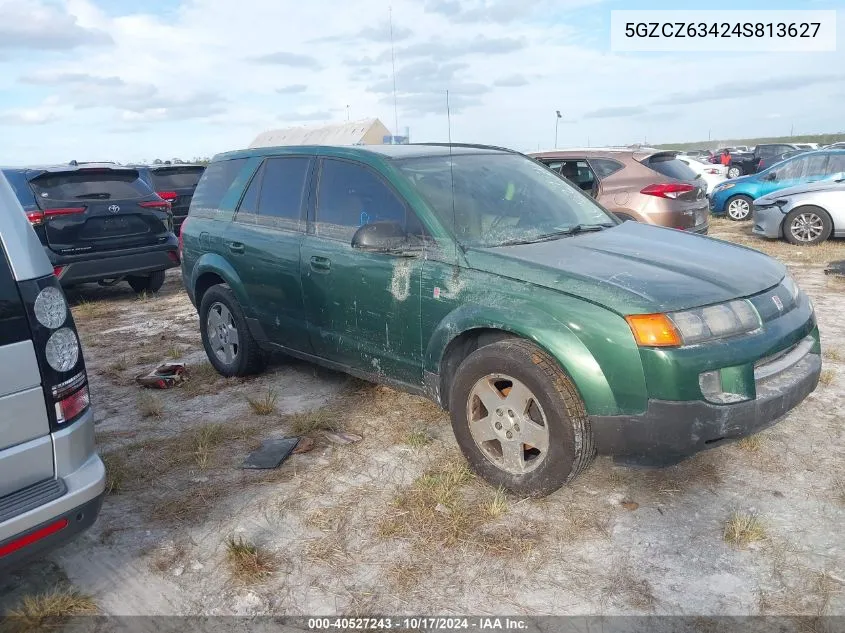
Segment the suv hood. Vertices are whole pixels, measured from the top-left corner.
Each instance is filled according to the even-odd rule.
[[[487,248],[469,248],[465,254],[470,267],[498,275],[510,270],[507,276],[582,298],[623,314],[668,312],[721,302],[755,294],[778,284],[786,274],[786,268],[774,259],[751,249],[680,231],[651,226],[630,221],[599,232],[578,234],[560,239],[532,244]]]
[[[755,203],[768,204],[773,204],[776,200],[799,194],[819,192],[838,192],[845,193],[845,181],[839,180],[830,180],[822,182],[806,183],[772,192],[755,200]]]

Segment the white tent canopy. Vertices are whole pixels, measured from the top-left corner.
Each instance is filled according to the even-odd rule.
[[[390,135],[390,131],[376,118],[370,118],[356,121],[320,126],[284,128],[266,131],[258,135],[250,145],[250,148],[279,146],[302,145],[362,145],[382,144],[384,137]]]

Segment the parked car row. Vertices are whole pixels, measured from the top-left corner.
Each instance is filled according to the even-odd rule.
[[[64,287],[90,282],[113,283],[124,280],[137,292],[155,292],[163,285],[165,270],[179,265],[177,237],[175,233],[186,216],[191,197],[204,168],[199,165],[120,166],[114,163],[82,163],[74,161],[65,165],[2,169],[42,244],[58,279]]]

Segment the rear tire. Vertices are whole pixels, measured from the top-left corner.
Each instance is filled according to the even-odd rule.
[[[262,351],[249,330],[244,313],[229,285],[220,284],[211,287],[204,293],[200,306],[199,316],[202,342],[208,358],[218,373],[226,377],[251,375],[262,371],[265,366],[265,359]]]
[[[829,214],[823,209],[817,206],[807,205],[792,210],[785,218],[783,224],[783,231],[784,237],[790,244],[805,246],[818,244],[828,239],[833,229],[833,225]]]
[[[491,484],[521,495],[544,496],[556,490],[573,479],[591,463],[596,453],[590,423],[583,404],[573,383],[549,354],[529,341],[513,338],[479,348],[461,363],[450,391],[450,409],[452,425],[458,444],[472,468]]]
[[[165,280],[165,270],[157,271],[145,276],[128,276],[127,281],[132,289],[137,293],[145,292],[150,293],[157,293],[163,285]]]
[[[730,179],[734,179],[739,177],[743,175],[743,171],[741,167],[737,165],[730,165],[727,172],[727,177]]]
[[[746,195],[741,194],[733,196],[726,201],[726,214],[729,219],[735,221],[743,221],[748,220],[751,216],[753,199]]]

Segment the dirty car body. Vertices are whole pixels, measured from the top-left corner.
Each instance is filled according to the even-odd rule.
[[[182,232],[184,285],[199,311],[204,344],[214,366],[228,376],[259,370],[263,353],[274,350],[428,397],[450,411],[457,441],[472,465],[493,483],[521,492],[548,493],[573,478],[596,453],[665,462],[753,433],[780,418],[815,388],[821,368],[819,336],[811,303],[778,262],[755,251],[694,234],[619,220],[559,175],[518,153],[480,146],[409,145],[372,148],[295,147],[245,150],[216,156],[201,181]],[[754,276],[737,276],[731,271],[751,269]]]

